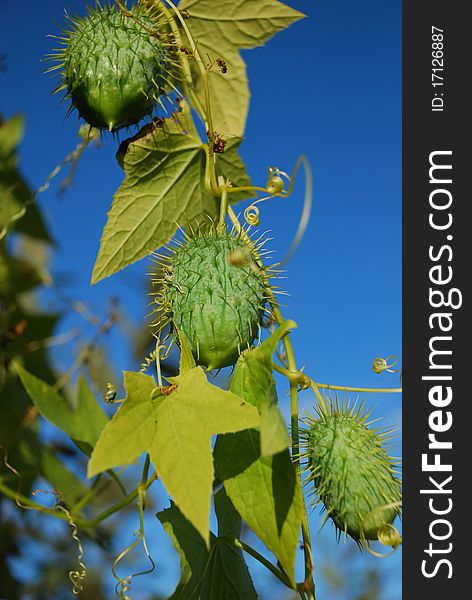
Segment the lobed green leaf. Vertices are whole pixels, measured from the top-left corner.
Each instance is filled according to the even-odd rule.
[[[125,179],[115,195],[102,236],[99,250],[92,276],[93,284],[137,261],[169,241],[177,229],[177,224],[184,225],[205,222],[205,216],[215,219],[219,212],[218,201],[205,190],[206,145],[202,142],[193,122],[189,106],[182,102],[182,110],[164,121],[163,125],[150,130],[146,127],[127,144],[123,160]],[[228,143],[219,173],[232,180],[235,185],[246,185],[250,183],[241,160],[238,155],[238,147],[241,140],[233,139]]]
[[[283,567],[292,583],[295,583],[294,567],[303,510],[302,494],[298,484],[289,451],[285,450],[272,456],[262,456],[260,446],[260,433],[254,429],[233,434],[219,436],[215,447],[214,454],[219,476],[223,481],[228,495],[241,517],[275,555]]]
[[[276,387],[272,372],[272,356],[278,343],[287,332],[297,325],[292,321],[287,321],[281,326],[259,346],[241,355],[237,363],[231,385],[231,391],[259,409],[261,416],[261,456],[268,456],[278,453],[290,446],[290,440],[283,416],[278,406]]]
[[[209,550],[197,531],[175,506],[158,513],[157,516],[170,537],[180,557],[181,567],[181,577],[176,589],[169,600],[187,600],[191,598],[203,600],[256,600],[257,596],[241,550],[233,545],[229,538],[239,537],[241,528],[241,520],[222,488],[215,496],[215,508],[218,519],[218,538],[211,533],[211,549]]]
[[[214,128],[221,134],[243,135],[249,106],[249,91],[245,64],[240,55],[239,49],[253,48],[263,44],[279,31],[287,27],[305,15],[276,0],[223,0],[219,2],[212,0],[183,0],[179,5],[179,9],[188,11],[189,17],[186,22],[196,42],[202,58],[206,63],[208,55],[213,61],[219,58],[225,61],[228,70],[224,74],[214,67],[211,71],[210,84]],[[204,98],[201,79],[195,76],[195,89],[203,103]]]
[[[17,364],[17,372],[26,391],[41,415],[68,435],[86,454],[90,454],[102,431],[107,422],[107,418],[89,389],[84,379],[80,376],[77,388],[77,399],[76,406],[72,407],[65,398],[58,393],[52,386],[31,374]]]
[[[75,503],[86,493],[88,489],[77,476],[64,465],[55,455],[51,448],[44,446],[41,448],[40,463],[41,473],[50,483],[67,505],[71,506]]]
[[[183,513],[208,544],[209,540],[209,524],[210,500],[214,475],[211,442],[212,436],[219,433],[233,432],[258,426],[260,421],[257,410],[234,394],[211,385],[200,367],[196,367],[171,380],[173,387],[161,388],[156,387],[152,378],[140,373],[125,373],[127,398],[104,431],[94,450],[89,465],[88,473],[89,477],[101,471],[120,465],[127,465],[144,452],[148,452],[155,468],[167,490]]]

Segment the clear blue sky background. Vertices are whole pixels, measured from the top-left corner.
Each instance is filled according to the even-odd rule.
[[[401,355],[401,2],[397,0],[312,0],[291,0],[290,4],[310,16],[274,38],[265,47],[245,52],[252,93],[251,107],[242,153],[254,182],[265,182],[267,166],[276,165],[290,172],[301,151],[311,160],[314,174],[313,216],[308,230],[290,265],[284,285],[289,294],[284,312],[300,325],[293,337],[299,364],[319,381],[354,386],[397,386],[397,376],[372,374],[371,363],[374,356]],[[9,2],[0,0],[0,53],[6,54],[7,71],[0,75],[0,110],[6,118],[19,111],[25,115],[27,127],[21,154],[22,168],[35,188],[77,143],[77,117],[65,118],[65,107],[50,93],[56,81],[45,74],[41,57],[55,45],[46,34],[59,32],[57,23],[63,23],[64,0]],[[106,134],[101,150],[88,150],[78,168],[75,187],[58,199],[55,186],[39,199],[58,246],[51,266],[55,273],[71,273],[67,289],[69,295],[82,300],[100,313],[111,295],[119,296],[124,312],[139,326],[146,312],[143,277],[149,266],[145,260],[90,289],[89,280],[112,195],[124,176],[113,158],[118,143]],[[300,216],[303,193],[301,177],[293,197],[262,205],[262,225],[275,238],[271,245],[279,259],[289,247]],[[364,567],[375,562],[385,576],[382,600],[400,600],[400,552],[392,558],[379,562],[368,554],[359,559]],[[319,519],[315,512],[312,519],[316,563],[337,560],[333,529],[328,526],[318,535]],[[366,399],[376,415],[386,415],[385,424],[400,424],[400,397],[391,395],[371,395]],[[137,368],[118,329],[109,336],[109,345],[119,369]],[[176,567],[166,559],[154,589],[170,591],[177,575]],[[330,593],[319,579],[319,600],[351,600],[350,592]],[[66,7],[82,15],[84,0],[68,0]],[[285,598],[267,579],[266,598]],[[65,351],[57,358],[66,366],[74,358]],[[306,391],[302,406],[308,409],[313,399]],[[285,389],[281,388],[280,401],[286,404]],[[157,525],[152,523],[156,537],[162,538]]]

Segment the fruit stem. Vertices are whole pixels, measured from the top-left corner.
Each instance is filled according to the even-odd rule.
[[[270,284],[262,261],[259,257],[256,247],[246,232],[245,232],[231,206],[228,206],[228,215],[237,232],[246,242],[254,253],[257,262],[263,276],[269,302],[271,306],[275,320],[279,325],[283,324],[285,320],[282,314]],[[305,575],[304,588],[310,593],[314,592],[313,573],[313,564],[310,535],[306,505],[303,499],[303,510],[301,526],[305,561]],[[298,396],[298,382],[290,378],[291,425],[292,445],[292,457],[299,457]],[[292,372],[297,372],[295,356],[289,336],[285,335],[282,340],[287,358],[288,369]],[[300,466],[298,458],[293,461],[297,479],[301,490],[302,484]]]

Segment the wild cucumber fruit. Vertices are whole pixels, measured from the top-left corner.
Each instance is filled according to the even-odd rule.
[[[162,325],[170,321],[177,330],[184,334],[198,364],[205,365],[210,369],[220,368],[234,364],[242,351],[251,346],[260,328],[266,300],[264,279],[247,244],[237,237],[226,233],[207,232],[188,239],[173,250],[171,256],[161,257],[161,271],[153,283],[161,287],[156,296],[158,324]]]
[[[377,431],[370,428],[367,419],[369,414],[363,413],[363,407],[334,404],[330,401],[325,407],[318,409],[317,415],[307,417],[302,432],[303,448],[302,455],[307,461],[308,481],[313,481],[317,495],[326,510],[326,519],[331,518],[340,532],[348,534],[362,546],[368,547],[368,540],[378,540],[387,545],[398,546],[402,541],[392,523],[400,511],[401,493],[401,485],[394,468],[395,463],[382,446],[386,432]]]
[[[64,47],[49,57],[60,62],[50,70],[62,68],[63,81],[56,91],[66,90],[66,97],[71,99],[71,108],[76,108],[81,116],[93,127],[112,130],[137,123],[144,116],[150,113],[164,90],[170,63],[168,48],[169,44],[155,34],[157,27],[155,20],[137,6],[133,7],[127,15],[115,5],[102,7],[98,6],[94,9],[89,8],[87,18],[72,18],[72,28],[60,39]]]

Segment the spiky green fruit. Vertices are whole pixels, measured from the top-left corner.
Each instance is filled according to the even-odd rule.
[[[302,437],[304,445],[303,454],[307,460],[308,480],[314,482],[316,493],[326,509],[326,518],[331,518],[339,530],[349,535],[363,546],[367,546],[368,540],[378,540],[389,545],[397,546],[402,541],[393,525],[393,521],[400,511],[401,493],[401,485],[394,468],[394,462],[387,453],[383,445],[385,433],[370,428],[367,422],[368,414],[363,413],[363,408],[335,405],[329,402],[325,408],[319,409],[316,416],[311,416],[306,419]]]
[[[129,15],[124,14],[117,5],[88,9],[88,17],[71,19],[72,27],[62,39],[63,47],[52,58],[61,61],[57,68],[62,68],[63,81],[56,91],[66,90],[66,96],[71,99],[71,104],[88,123],[96,128],[114,130],[137,123],[142,117],[152,112],[158,98],[163,92],[169,68],[169,58],[168,45],[157,32],[156,21],[136,6],[132,8]]]
[[[264,279],[247,244],[237,237],[228,234],[206,233],[188,239],[176,248],[162,267],[161,276],[154,282],[162,287],[156,298],[161,323],[171,320],[176,329],[184,334],[198,364],[205,365],[210,369],[220,368],[234,364],[242,351],[251,346],[259,330],[264,312],[265,298],[265,288]]]

